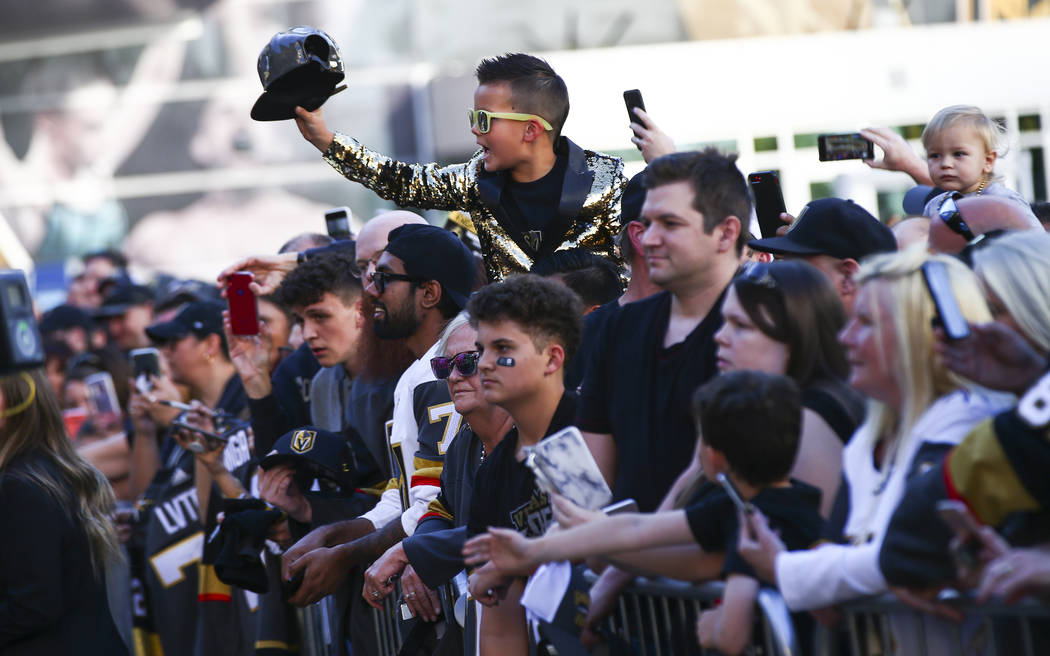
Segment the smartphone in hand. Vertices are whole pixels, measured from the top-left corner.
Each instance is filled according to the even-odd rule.
[[[634,108],[639,108],[645,111],[645,106],[639,89],[632,89],[622,92],[629,117],[629,123],[642,123],[641,119],[634,114]]]
[[[780,215],[786,212],[786,209],[778,174],[775,170],[752,172],[748,176],[748,183],[754,196],[756,216],[758,220],[762,238],[776,237],[778,229],[786,224],[780,219]]]
[[[336,240],[351,240],[352,236],[350,228],[350,222],[351,212],[348,207],[342,207],[334,208],[325,212],[325,220],[328,235]]]
[[[844,134],[823,134],[818,136],[818,155],[820,161],[835,161],[853,159],[869,160],[874,159],[874,144],[859,133],[846,133]]]
[[[249,287],[252,280],[252,273],[245,271],[238,271],[227,277],[227,296],[232,334],[244,336],[257,335],[259,322],[256,296]]]
[[[943,329],[948,340],[958,340],[969,336],[970,332],[968,323],[961,310],[953,292],[945,263],[938,261],[928,261],[921,266],[925,281],[936,308],[937,315],[933,321]]]

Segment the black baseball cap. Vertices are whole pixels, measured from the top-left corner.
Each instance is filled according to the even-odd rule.
[[[101,305],[94,313],[95,318],[108,318],[122,315],[131,308],[153,302],[154,298],[153,291],[148,287],[127,282],[116,284],[110,288],[104,297]]]
[[[39,327],[41,333],[45,334],[55,331],[80,327],[89,334],[94,328],[94,323],[91,316],[85,310],[73,305],[63,304],[51,309],[42,316]]]
[[[152,341],[160,343],[167,342],[193,334],[199,338],[212,334],[217,334],[224,338],[222,319],[223,304],[211,302],[193,302],[185,305],[171,320],[153,324],[146,328],[146,334]]]
[[[443,294],[447,294],[456,304],[459,309],[464,308],[473,289],[477,271],[472,253],[453,232],[434,226],[421,224],[407,224],[390,231],[385,251],[402,260],[407,275],[427,280],[436,280],[441,284]]]
[[[621,213],[622,221],[626,223],[630,221],[641,220],[641,212],[647,192],[646,171],[643,170],[630,179],[624,189],[621,199]]]
[[[825,198],[812,201],[804,207],[786,234],[782,236],[752,240],[747,243],[750,248],[759,251],[785,255],[826,255],[841,259],[850,258],[857,260],[876,253],[897,251],[897,244],[891,230],[865,209],[852,201],[839,198]]]
[[[298,469],[306,469],[315,476],[329,478],[346,490],[354,489],[353,460],[349,445],[341,435],[313,426],[304,426],[284,434],[275,443],[272,450],[262,459],[259,466],[265,470],[287,463],[293,465]]]

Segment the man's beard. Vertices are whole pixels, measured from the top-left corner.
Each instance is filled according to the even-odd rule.
[[[404,339],[412,336],[418,329],[421,322],[416,318],[411,298],[407,298],[405,303],[396,308],[388,306],[378,301],[373,301],[373,305],[381,307],[386,311],[381,319],[375,319],[373,323],[373,329],[376,336],[381,339]]]

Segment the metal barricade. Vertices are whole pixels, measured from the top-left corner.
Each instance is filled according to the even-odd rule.
[[[618,601],[618,607],[604,623],[605,631],[630,645],[633,652],[646,656],[678,656],[703,653],[696,640],[696,621],[699,613],[711,607],[723,596],[724,584],[719,582],[696,585],[668,579],[640,579],[625,588]],[[753,641],[744,653],[754,656],[792,656],[800,653],[790,615],[777,590],[762,588],[756,603],[755,631]],[[385,599],[383,610],[375,613],[376,634],[381,656],[395,656],[402,645],[394,594]]]
[[[714,606],[724,593],[724,583],[714,582],[697,585],[668,579],[650,579],[638,578],[621,593],[617,608],[605,622],[605,630],[628,645],[632,652],[646,656],[677,656],[703,653],[696,640],[696,621],[701,612]],[[790,615],[777,590],[762,588],[756,603],[755,627],[752,642],[744,653],[756,656],[791,656],[799,653],[796,637]]]
[[[816,651],[819,656],[836,656],[843,653],[852,656],[890,656],[896,654],[911,656],[938,656],[946,654],[993,656],[1050,654],[1050,606],[1030,599],[1013,605],[998,603],[976,604],[972,598],[952,595],[951,605],[963,613],[965,620],[959,624],[920,612],[902,603],[893,595],[888,594],[848,602],[837,607],[842,616],[835,628],[819,627],[815,635]]]
[[[400,594],[400,586],[398,585],[395,593],[387,596],[383,601],[383,608],[374,612],[373,616],[376,628],[377,642],[380,652],[377,656],[395,656],[400,650],[403,643],[403,637],[400,630],[398,615]]]

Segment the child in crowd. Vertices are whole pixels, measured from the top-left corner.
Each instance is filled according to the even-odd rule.
[[[612,241],[620,228],[620,200],[626,182],[620,158],[582,149],[560,134],[570,109],[566,84],[544,60],[520,52],[483,60],[476,70],[477,86],[468,122],[479,148],[469,162],[447,166],[400,163],[368,149],[351,137],[330,131],[320,109],[310,112],[298,107],[296,120],[302,135],[324,155],[325,160],[349,179],[363,184],[381,196],[404,207],[468,211],[478,236],[489,280],[499,280],[512,273],[529,271],[534,261],[565,247],[577,247],[616,260]]]
[[[926,152],[928,170],[933,185],[945,191],[930,200],[925,207],[925,215],[934,216],[947,195],[957,192],[965,196],[979,196],[983,194],[1006,197],[1028,208],[1028,202],[1017,192],[1007,188],[995,179],[994,166],[997,157],[1003,150],[1001,143],[1005,131],[1002,126],[992,120],[975,106],[952,105],[937,112],[924,128],[921,139]]]
[[[539,563],[599,555],[614,557],[615,562],[651,569],[676,558],[666,547],[689,543],[692,560],[702,562],[688,579],[725,578],[726,586],[722,605],[699,615],[697,631],[702,646],[733,655],[746,649],[752,634],[753,609],[760,585],[751,569],[736,552],[739,516],[731,499],[720,487],[708,485],[687,509],[649,514],[623,514],[609,517],[601,513],[582,510],[561,497],[555,497],[554,508],[558,522],[574,527],[531,540],[512,530],[494,528],[466,543],[467,564],[489,561],[489,566],[506,573],[523,573]],[[712,478],[723,472],[739,491],[741,497],[770,516],[785,541],[806,546],[818,540],[823,523],[819,513],[820,491],[788,477],[798,446],[801,417],[799,388],[788,378],[754,371],[735,371],[719,376],[697,390],[692,401],[701,444],[700,457],[705,476]]]

